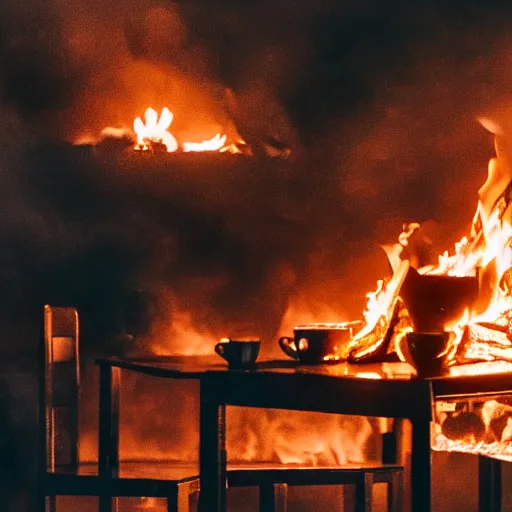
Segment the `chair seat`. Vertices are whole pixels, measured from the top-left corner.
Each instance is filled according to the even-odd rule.
[[[136,497],[140,496],[155,497],[168,497],[178,493],[178,487],[188,487],[190,494],[199,490],[199,481],[197,466],[181,464],[154,462],[130,462],[121,462],[118,477],[113,478],[106,483],[99,478],[97,464],[80,464],[76,470],[64,467],[58,468],[53,472],[49,472],[44,475],[45,480],[44,484],[49,494],[58,495],[77,495],[98,496],[107,484],[111,496],[124,497]]]
[[[344,485],[355,484],[360,480],[361,476],[369,473],[373,475],[373,482],[378,483],[390,483],[393,475],[403,473],[403,467],[398,465],[375,464],[370,463],[360,465],[352,464],[341,467],[331,467],[327,466],[309,467],[294,465],[261,464],[228,466],[227,480],[230,487],[248,487],[260,485],[277,484],[284,483],[292,486],[323,485]]]

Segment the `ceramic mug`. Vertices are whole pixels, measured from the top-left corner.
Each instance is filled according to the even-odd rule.
[[[290,337],[284,336],[279,339],[279,345],[283,352],[290,357],[299,361],[304,364],[314,364],[323,363],[331,361],[346,361],[348,346],[354,335],[363,325],[363,322],[357,321],[354,322],[313,324],[301,325],[294,328],[294,336]]]
[[[235,369],[247,368],[254,365],[258,357],[261,341],[256,339],[246,340],[241,340],[230,339],[217,343],[215,347],[215,352],[220,356],[227,361],[230,368]]]

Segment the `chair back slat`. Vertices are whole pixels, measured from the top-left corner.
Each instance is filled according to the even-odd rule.
[[[46,460],[46,470],[53,471],[60,468],[76,469],[78,465],[79,419],[79,398],[80,380],[79,357],[79,323],[77,309],[69,307],[55,307],[46,305],[44,309],[44,397]]]

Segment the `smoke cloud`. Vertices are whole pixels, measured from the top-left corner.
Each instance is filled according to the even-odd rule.
[[[9,214],[3,220],[8,239],[4,268],[20,301],[62,300],[80,304],[101,324],[100,333],[110,334],[120,326],[107,327],[126,290],[150,287],[157,305],[148,314],[160,333],[171,310],[197,331],[210,324],[212,340],[224,330],[251,330],[273,339],[284,316],[286,326],[314,314],[343,320],[360,315],[366,290],[388,269],[386,261],[376,244],[393,240],[403,221],[426,222],[429,237],[443,249],[460,236],[469,223],[492,149],[491,139],[474,118],[499,109],[508,101],[511,47],[506,34],[507,8],[482,8],[477,2],[454,11],[443,4],[417,2],[392,10],[375,2],[266,2],[244,5],[237,2],[102,2],[25,2],[9,2],[1,18],[2,36],[0,42],[1,96],[5,111],[3,140],[17,147],[3,159],[3,176],[17,190],[7,198]],[[229,166],[180,163],[151,165],[101,158],[47,139],[74,141],[85,137],[96,138],[105,126],[126,127],[149,105],[159,108],[167,104],[176,114],[172,130],[201,138],[235,127],[251,143],[278,140],[293,147],[295,159],[287,164],[256,160]],[[14,257],[12,238],[21,239]],[[15,126],[7,124],[10,116],[17,118]]]
[[[492,139],[474,118],[502,111],[511,99],[512,44],[507,33],[511,8],[490,6],[486,3],[407,2],[392,8],[382,2],[288,1],[233,2],[125,0],[118,2],[9,0],[0,14],[0,196],[2,201],[0,273],[5,291],[0,314],[1,350],[7,359],[35,353],[43,303],[76,305],[82,314],[84,352],[102,353],[133,348],[122,334],[128,292],[142,288],[150,296],[134,313],[148,348],[157,345],[161,351],[209,350],[218,337],[246,331],[262,336],[265,351],[274,351],[277,332],[290,329],[297,322],[353,319],[361,315],[365,294],[389,268],[377,244],[393,240],[406,220],[424,221],[430,238],[443,250],[462,235],[470,221],[493,148]],[[105,126],[126,127],[149,106],[169,106],[175,114],[173,131],[199,139],[236,128],[250,144],[274,140],[291,146],[296,159],[285,161],[256,158],[139,159],[68,145],[79,139],[97,137]]]

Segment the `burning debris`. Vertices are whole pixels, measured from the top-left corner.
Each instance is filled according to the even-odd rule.
[[[154,108],[148,107],[144,114],[144,120],[140,117],[136,118],[133,124],[133,132],[125,128],[107,127],[103,129],[98,139],[87,137],[78,139],[75,144],[83,144],[104,145],[112,149],[119,146],[123,149],[133,149],[137,151],[155,153],[173,153],[177,152],[190,153],[215,152],[253,156],[254,150],[238,133],[234,128],[235,134],[229,138],[226,134],[218,133],[210,138],[196,142],[190,141],[183,141],[179,142],[175,135],[169,130],[175,115],[165,106],[159,114]],[[272,137],[265,141],[261,142],[262,153],[269,158],[289,159],[293,152],[290,147],[279,140]]]
[[[227,152],[233,154],[252,154],[249,147],[241,137],[237,136],[236,142],[227,143],[227,135],[218,133],[209,139],[198,142],[179,142],[170,129],[175,115],[165,106],[160,113],[149,106],[144,113],[144,121],[140,116],[135,119],[133,125],[133,132],[126,129],[110,127],[103,129],[99,140],[91,141],[95,144],[102,142],[116,140],[123,140],[127,142],[126,146],[138,151],[157,153],[192,152]],[[89,142],[88,140],[79,140],[80,143]]]
[[[459,364],[505,360],[512,363],[512,338],[511,334],[512,300],[510,281],[512,270],[512,155],[507,138],[499,134],[495,136],[496,157],[489,162],[488,179],[479,192],[479,202],[472,224],[470,234],[457,243],[453,255],[446,252],[439,257],[437,264],[422,265],[411,245],[418,238],[420,224],[407,224],[395,245],[385,248],[394,274],[388,281],[379,281],[376,291],[369,294],[365,315],[366,325],[352,340],[349,361],[364,362],[394,357],[418,367],[419,363],[411,353],[408,333],[448,334],[446,345],[440,353],[428,356],[444,359],[444,371]]]
[[[165,106],[160,115],[152,108],[148,108],[145,112],[144,116],[145,122],[139,117],[135,119],[133,127],[137,138],[135,149],[143,151],[158,151],[159,146],[167,152],[174,152],[180,149],[185,152],[219,151],[222,152],[230,150],[225,144],[228,137],[219,133],[210,139],[199,142],[182,142],[180,146],[176,139],[169,130],[174,117],[173,113]],[[236,147],[233,143],[231,146]]]
[[[391,360],[407,362],[415,367],[419,376],[472,375],[511,371],[512,357],[512,149],[510,142],[499,128],[489,122],[495,136],[496,157],[490,160],[487,180],[480,190],[477,210],[472,222],[470,233],[458,242],[453,253],[445,252],[433,263],[422,261],[420,224],[406,224],[395,245],[383,247],[393,271],[391,279],[379,281],[376,291],[368,294],[364,328],[353,337],[349,349],[349,361],[354,363]],[[432,449],[439,451],[454,451],[484,455],[512,461],[512,401],[505,396],[469,398],[436,402],[435,419],[432,431]]]
[[[452,451],[479,454],[512,462],[512,403],[510,397],[487,397],[473,398],[461,401],[438,401],[435,406],[435,419],[432,430],[432,448],[437,451]]]

